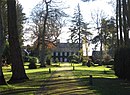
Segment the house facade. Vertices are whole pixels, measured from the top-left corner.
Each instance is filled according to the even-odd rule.
[[[79,55],[79,43],[57,43],[57,45],[52,51],[52,61],[55,62],[58,58],[58,61],[63,62],[68,62],[68,60],[69,62],[68,57],[74,54]],[[80,46],[82,46],[81,44]]]

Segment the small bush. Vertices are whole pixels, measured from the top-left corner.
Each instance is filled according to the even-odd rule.
[[[34,57],[30,58],[29,70],[30,69],[36,69],[37,68],[36,64],[38,60],[36,57]]]
[[[71,59],[71,63],[78,63],[78,61],[73,59],[72,61]]]
[[[48,57],[46,60],[46,64],[49,65],[51,65],[51,61]]]
[[[78,63],[79,59],[80,58],[76,55],[74,54],[68,57],[69,61],[70,62],[74,63]]]
[[[87,60],[83,60],[82,62],[82,66],[86,66],[86,65],[88,61]]]
[[[114,65],[114,59],[111,59],[108,63],[107,65]]]
[[[57,57],[55,60],[55,63],[58,63],[59,61],[59,59]]]
[[[91,60],[88,60],[87,65],[89,68],[91,65]]]
[[[104,62],[106,62],[106,63],[110,61],[111,60],[111,56],[107,54],[105,55],[104,56]]]

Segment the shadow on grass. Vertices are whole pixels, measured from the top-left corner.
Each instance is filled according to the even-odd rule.
[[[0,92],[0,95],[19,95],[21,92],[21,95],[27,95],[24,93],[26,93],[30,92],[28,93],[32,92],[32,93],[38,90],[37,88],[22,88],[24,89],[20,88],[22,89],[16,89],[8,90]]]
[[[114,74],[110,71],[108,71],[107,74],[104,74],[103,71],[91,71],[91,75],[93,75],[93,80],[92,78],[93,85],[90,85],[90,79],[88,75],[89,75],[87,70],[85,71],[80,70],[78,71],[74,71],[75,75],[77,78],[80,85],[84,85],[85,87],[85,84],[88,88],[90,90],[94,93],[92,94],[99,95],[130,95],[130,83],[129,81],[119,80],[118,78],[114,77],[113,78]]]
[[[42,93],[45,93],[42,95],[85,95],[92,94],[92,92],[86,88],[88,87],[86,86],[81,86],[78,82],[77,84],[77,79],[74,78],[72,74],[72,71],[70,70],[61,70],[63,71],[58,71],[52,76],[50,80],[46,81],[45,85],[40,89],[42,90],[40,90],[35,94],[37,95],[38,93],[38,95]]]
[[[0,91],[0,95],[28,95],[28,93],[33,95],[33,93],[34,93],[45,83],[43,82],[47,82],[46,81],[50,76],[50,74],[46,71],[41,71],[37,72],[33,73],[35,72],[31,72],[27,73],[27,74],[30,79],[27,81],[19,83],[12,84],[5,86],[1,86]]]

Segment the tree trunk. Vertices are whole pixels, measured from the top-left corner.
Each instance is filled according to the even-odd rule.
[[[2,67],[2,57],[0,55],[0,85],[6,85],[6,82],[3,74]]]
[[[118,32],[119,25],[118,21],[119,15],[119,0],[116,0],[116,27],[117,39],[117,47],[119,47],[119,30]]]
[[[4,49],[3,50],[4,46],[4,42],[3,37],[4,39],[3,35],[4,37],[3,32],[3,28],[2,21],[1,8],[1,0],[0,1],[0,85],[5,85],[6,83],[5,78],[4,80],[4,76],[2,70],[2,57],[3,51]]]
[[[51,0],[47,2],[46,0],[45,0],[46,8],[46,12],[44,20],[43,30],[42,37],[42,44],[41,57],[41,67],[46,67],[45,64],[45,48],[46,50],[45,45],[45,38],[46,26],[48,14],[49,13],[48,10],[48,4],[51,3]]]
[[[122,1],[123,7],[123,28],[124,36],[124,40],[125,46],[128,46],[129,44],[129,36],[127,35],[129,35],[127,27],[127,18],[126,20],[127,16],[127,9],[126,0],[124,0]]]
[[[122,13],[121,6],[122,8],[121,0],[119,0],[119,22],[120,34],[120,45],[122,48],[123,44],[123,39],[122,26]]]
[[[100,45],[101,43],[100,48],[100,61],[99,65],[102,65],[103,53],[102,46],[103,48],[103,37],[102,36],[103,34],[101,29],[100,40]]]
[[[128,25],[129,27],[127,28],[130,28],[130,0],[128,0],[128,5],[127,3],[128,9]]]
[[[9,83],[20,82],[26,79],[28,79],[27,75],[26,75],[24,67],[22,58],[20,45],[18,35],[17,23],[16,8],[16,1],[14,0],[7,0],[8,10],[8,31],[9,37],[8,41],[9,39],[10,54],[12,66],[12,76],[10,80],[9,79]]]

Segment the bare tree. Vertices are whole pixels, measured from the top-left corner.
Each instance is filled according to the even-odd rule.
[[[93,15],[93,12],[91,15],[93,20],[97,27],[96,28],[98,31],[98,36],[99,34],[98,38],[99,36],[100,46],[100,62],[102,61],[103,55],[103,49],[102,51],[103,47],[103,40],[102,33],[103,35],[102,31],[100,31],[102,28],[101,23],[102,19],[106,19],[106,15],[105,15],[104,11],[100,10],[102,11],[98,10],[96,12],[95,11]],[[96,37],[97,37],[97,36],[96,35]],[[102,63],[100,63],[100,64],[101,64]]]
[[[32,30],[34,34],[33,36],[33,40],[35,37],[36,41],[35,44],[37,49],[39,49],[41,56],[40,54],[41,59],[43,55],[42,51],[44,50],[38,47],[41,47],[43,44],[43,40],[44,38],[45,49],[48,48],[45,46],[49,46],[46,44],[53,43],[51,44],[56,44],[57,39],[61,33],[61,28],[63,27],[64,23],[63,17],[64,17],[68,16],[62,11],[62,8],[56,6],[54,7],[53,5],[53,1],[51,4],[51,0],[49,3],[49,1],[45,3],[45,0],[42,4],[40,3],[33,9],[31,17],[33,23],[34,23],[29,29],[31,32]],[[48,50],[45,50],[45,52],[47,55],[46,51]],[[44,33],[44,37],[43,39],[43,35]],[[55,5],[57,2],[54,3]],[[43,62],[42,60],[41,62]],[[45,56],[44,57],[45,59]]]

